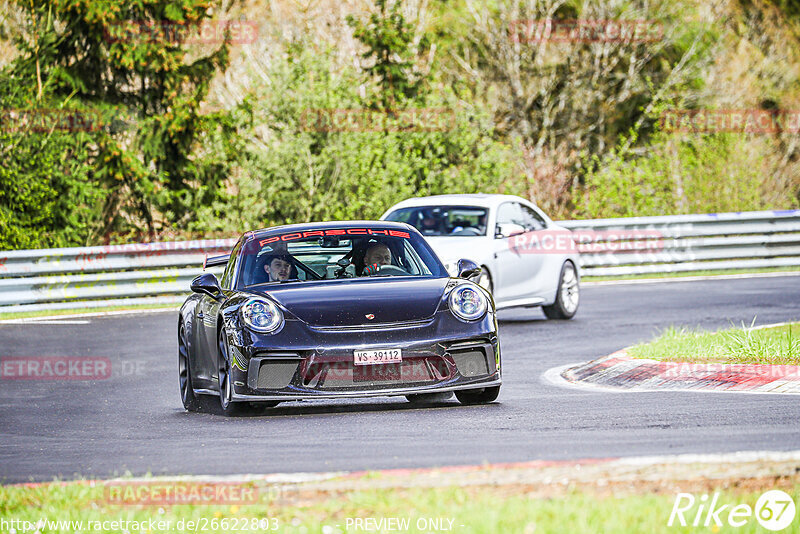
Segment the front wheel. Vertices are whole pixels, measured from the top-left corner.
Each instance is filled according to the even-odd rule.
[[[178,352],[179,384],[182,403],[185,409],[192,412],[200,411],[200,402],[193,389],[189,358],[189,349],[188,342],[184,325],[182,323],[179,328],[178,339]]]
[[[492,402],[497,399],[500,390],[500,386],[496,386],[492,387],[466,390],[456,390],[455,394],[460,403],[465,405],[486,404]]]
[[[233,416],[241,414],[244,410],[244,403],[234,402],[232,398],[233,396],[233,387],[230,360],[228,352],[227,341],[224,329],[220,329],[218,344],[219,350],[219,369],[218,378],[220,403],[223,414],[227,416]]]
[[[543,306],[543,313],[550,319],[570,319],[574,317],[579,305],[580,289],[579,280],[576,268],[570,260],[563,264],[560,275],[559,284],[556,297],[556,301],[550,306]]]

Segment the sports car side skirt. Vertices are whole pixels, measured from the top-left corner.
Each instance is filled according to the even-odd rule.
[[[498,303],[496,306],[498,310],[503,309],[514,308],[518,307],[539,306],[545,304],[545,300],[539,296],[534,298],[519,299]]]

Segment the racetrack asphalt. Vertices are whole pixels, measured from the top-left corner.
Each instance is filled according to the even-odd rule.
[[[234,419],[212,414],[196,414],[184,412],[178,395],[176,341],[177,312],[89,318],[86,324],[0,324],[0,358],[19,356],[85,356],[109,358],[112,370],[110,378],[92,381],[0,380],[0,480],[5,483],[79,478],[105,478],[126,474],[208,474],[279,473],[424,467],[468,464],[758,450],[786,451],[800,449],[800,404],[797,397],[679,392],[620,394],[560,388],[543,380],[541,375],[552,367],[594,359],[653,336],[660,329],[674,324],[715,329],[750,323],[763,324],[800,319],[800,275],[787,277],[583,287],[581,308],[573,321],[547,321],[538,309],[502,311],[499,315],[504,381],[498,402],[485,406],[461,406],[454,400],[418,408],[399,398],[287,403],[260,415]]]

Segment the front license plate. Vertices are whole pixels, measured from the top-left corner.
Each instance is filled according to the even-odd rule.
[[[354,365],[368,365],[377,364],[396,363],[402,361],[401,349],[382,349],[380,350],[374,350],[354,351]]]

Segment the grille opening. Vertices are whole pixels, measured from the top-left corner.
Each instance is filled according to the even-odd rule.
[[[484,376],[490,374],[490,370],[494,366],[489,364],[487,354],[482,347],[474,347],[470,349],[459,350],[450,352],[452,357],[460,374],[465,377],[470,377]]]
[[[418,357],[406,359],[398,363],[367,365],[355,365],[351,362],[317,363],[308,366],[302,373],[302,382],[305,387],[320,389],[333,390],[353,388],[361,388],[373,386],[395,386],[436,382],[448,377],[448,370],[446,362],[439,357]]]
[[[429,368],[432,372],[433,376],[438,380],[443,380],[450,377],[450,372],[447,364],[444,359],[440,358],[428,358],[427,361]]]
[[[283,360],[277,359],[275,360],[262,360],[258,373],[257,384],[257,389],[282,389],[288,386],[294,376],[299,364],[299,360]]]

